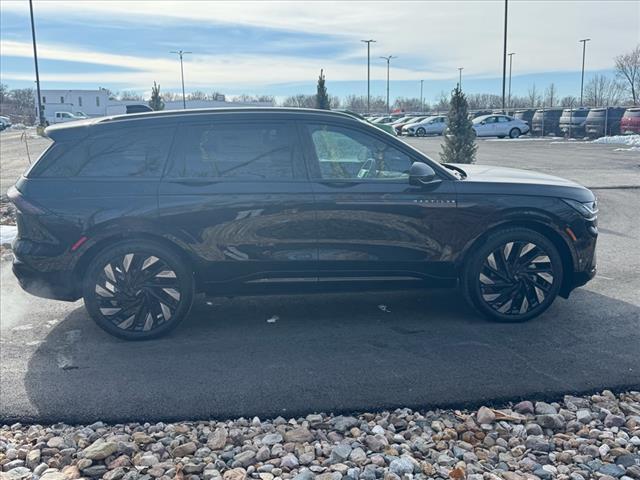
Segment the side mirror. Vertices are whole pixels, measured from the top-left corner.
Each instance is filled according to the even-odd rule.
[[[481,120],[480,125],[485,125],[486,123],[486,121],[482,121]]]
[[[432,167],[422,162],[413,162],[410,168],[409,177],[409,182],[411,185],[420,186],[433,182],[437,177],[435,172]]]

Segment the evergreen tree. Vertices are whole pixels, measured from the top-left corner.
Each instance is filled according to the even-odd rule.
[[[468,114],[468,104],[465,96],[458,85],[453,91],[450,102],[450,106],[448,116],[448,125],[442,148],[440,155],[441,159],[444,163],[474,163],[477,146],[475,142],[476,135]]]
[[[325,84],[325,78],[322,70],[321,70],[317,85],[316,104],[316,109],[323,109],[330,110],[330,101]]]
[[[155,111],[163,110],[165,106],[164,102],[160,94],[160,85],[157,85],[155,80],[152,89],[151,97],[149,101],[149,106]]]

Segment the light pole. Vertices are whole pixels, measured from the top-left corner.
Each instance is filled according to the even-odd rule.
[[[34,20],[32,0],[29,0],[31,26],[34,57],[35,68],[36,82],[37,95],[38,109],[38,113],[39,125],[43,126],[45,122],[44,119],[44,113],[42,108],[41,95],[39,74],[37,54],[36,41]]]
[[[504,32],[503,55],[503,70],[502,93],[502,114],[506,113],[505,108],[505,97],[506,75],[506,67],[507,45],[507,31],[508,9],[508,0],[505,0],[504,11]]]
[[[387,64],[387,114],[391,113],[390,112],[390,106],[389,87],[389,78],[390,64],[390,60],[394,58],[398,58],[398,57],[391,55],[387,56],[382,56],[379,58],[386,60]]]
[[[509,73],[508,94],[508,105],[510,109],[511,107],[511,88],[512,68],[512,58],[514,54],[515,56],[515,52],[508,53],[509,57]]]
[[[185,92],[184,81],[183,60],[183,55],[186,54],[191,54],[192,52],[180,50],[178,51],[172,51],[169,53],[177,54],[179,55],[180,61],[181,73],[182,89],[183,105],[183,109],[186,109],[186,101]]]
[[[374,40],[371,39],[367,40],[362,40],[360,41],[367,44],[367,113],[370,113],[370,44],[377,42]]]
[[[585,38],[587,39],[582,39],[578,42],[582,42],[583,46],[582,65],[581,84],[581,88],[580,105],[582,108],[583,104],[583,95],[584,75],[585,59],[586,43],[592,39],[589,38]]]
[[[423,106],[423,84],[424,80],[420,80],[420,113],[422,113],[424,109]]]
[[[459,73],[459,84],[460,91],[462,88],[462,82],[461,84],[462,76],[462,72],[464,68],[465,67],[458,67]]]

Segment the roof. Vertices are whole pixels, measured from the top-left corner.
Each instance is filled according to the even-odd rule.
[[[62,136],[69,137],[82,137],[86,135],[88,128],[97,125],[113,126],[143,120],[150,120],[175,119],[184,120],[202,115],[247,114],[253,113],[266,114],[281,114],[331,116],[337,118],[362,121],[346,113],[336,111],[302,108],[268,107],[229,107],[224,108],[189,109],[183,110],[168,110],[130,114],[125,114],[103,117],[99,117],[57,124],[47,127],[45,134],[54,140]]]

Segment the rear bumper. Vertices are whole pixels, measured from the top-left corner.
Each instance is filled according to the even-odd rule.
[[[77,289],[71,272],[60,271],[50,272],[41,272],[34,269],[15,258],[12,269],[20,285],[26,292],[39,297],[50,299],[68,301],[74,301],[79,299],[80,295]]]

